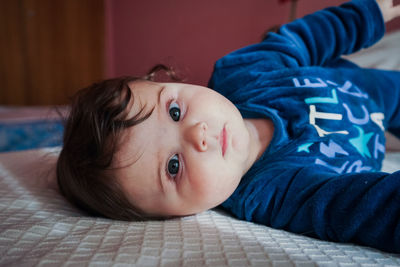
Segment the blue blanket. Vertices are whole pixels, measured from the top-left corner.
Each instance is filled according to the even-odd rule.
[[[0,123],[0,152],[23,150],[47,147],[53,147],[62,145],[62,137],[64,128],[62,120],[37,120],[39,121],[11,123]]]

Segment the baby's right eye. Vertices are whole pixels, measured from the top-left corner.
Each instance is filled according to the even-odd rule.
[[[178,174],[180,165],[179,162],[179,158],[177,154],[175,154],[168,162],[167,171],[168,169],[168,173],[173,179]]]
[[[181,111],[179,105],[175,102],[171,102],[169,106],[169,113],[171,117],[174,121],[179,121],[181,113]]]

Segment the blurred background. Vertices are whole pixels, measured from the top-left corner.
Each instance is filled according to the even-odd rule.
[[[260,41],[264,33],[270,28],[287,22],[295,16],[299,17],[325,7],[346,2],[342,0],[216,0],[77,0],[0,0],[0,105],[58,105],[68,103],[69,99],[77,90],[101,79],[124,75],[142,76],[155,64],[162,63],[174,67],[187,83],[206,85],[211,73],[215,61],[226,54],[243,46]],[[400,29],[400,19],[386,26],[389,32]]]

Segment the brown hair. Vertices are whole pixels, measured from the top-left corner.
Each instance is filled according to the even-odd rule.
[[[129,201],[117,180],[113,178],[112,164],[114,156],[119,148],[118,140],[124,129],[138,124],[145,120],[151,115],[152,111],[143,114],[144,107],[132,118],[127,119],[127,108],[133,96],[127,83],[139,80],[154,80],[157,73],[162,70],[174,81],[181,81],[172,69],[160,64],[152,68],[147,76],[139,78],[129,76],[105,80],[80,90],[73,98],[70,113],[66,121],[63,140],[63,146],[57,162],[57,180],[60,191],[70,202],[93,215],[106,217],[121,220],[147,219],[146,212],[140,210]]]

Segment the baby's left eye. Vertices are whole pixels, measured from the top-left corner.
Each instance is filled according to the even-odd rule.
[[[179,159],[178,155],[174,155],[168,162],[168,163],[167,169],[169,174],[173,179],[178,174],[180,165],[179,163]]]
[[[179,105],[175,102],[171,102],[171,104],[169,106],[169,113],[171,117],[174,121],[179,121],[181,113],[181,111]]]

